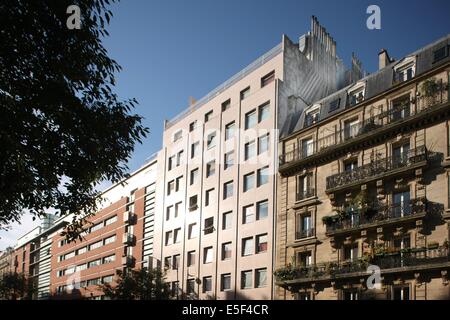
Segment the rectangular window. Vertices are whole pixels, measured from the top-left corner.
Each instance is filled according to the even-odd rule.
[[[170,255],[169,257],[165,257],[164,261],[164,265],[166,269],[170,269],[172,265],[172,258]]]
[[[204,121],[206,123],[211,120],[213,115],[213,111],[212,110],[210,111],[205,114]]]
[[[233,181],[231,181],[224,184],[223,194],[223,198],[224,200],[229,198],[233,196]]]
[[[102,229],[104,225],[103,223],[99,223],[95,225],[90,228],[90,231],[91,233],[101,229],[101,227]]]
[[[207,148],[209,149],[215,147],[216,143],[216,132],[214,132],[210,134],[207,137]]]
[[[359,89],[350,93],[349,94],[349,105],[352,106],[356,105],[356,104],[361,102],[364,100],[365,88],[361,88],[363,89]]]
[[[107,226],[116,222],[117,220],[117,215],[114,216],[109,218],[105,220],[105,226]]]
[[[188,226],[188,239],[192,239],[196,238],[198,234],[197,225],[196,223],[193,223]]]
[[[205,264],[212,263],[213,259],[213,247],[206,247],[205,249],[204,247],[204,252],[203,263]]]
[[[196,143],[191,144],[191,159],[196,157],[197,156],[199,152],[200,144],[199,142],[194,142]]]
[[[101,283],[101,279],[99,278],[95,278],[97,279],[91,279],[87,281],[87,286],[96,286],[100,284]]]
[[[275,71],[273,71],[261,78],[261,88],[262,88],[274,81],[275,77]]]
[[[338,108],[339,110],[341,99],[339,98],[337,99],[336,99],[331,102],[330,101],[329,109],[329,113],[330,113],[337,110]]]
[[[180,266],[180,255],[174,255],[172,261],[172,270],[178,270]]]
[[[258,154],[262,154],[268,151],[269,149],[269,133],[258,138]]]
[[[187,285],[186,292],[188,295],[192,295],[195,294],[195,283],[196,285],[195,279],[188,279],[187,281]]]
[[[174,168],[175,164],[175,155],[168,158],[168,171],[172,170]]]
[[[269,166],[267,166],[262,168],[257,171],[257,187],[259,187],[268,183],[269,181]]]
[[[171,181],[169,181],[168,184],[167,191],[167,195],[169,195],[174,191],[175,187],[175,181],[173,180]]]
[[[209,217],[204,220],[204,233],[205,235],[210,234],[214,232],[214,219],[213,217]]]
[[[77,255],[80,255],[85,253],[89,250],[88,249],[87,247],[83,247],[77,250]]]
[[[231,167],[233,166],[234,162],[234,153],[232,150],[224,155],[224,170],[226,170]]]
[[[242,256],[248,256],[253,254],[253,237],[248,237],[250,238],[244,238],[242,241]]]
[[[231,290],[231,274],[229,273],[225,274],[222,274],[221,277],[221,291],[224,291]]]
[[[214,191],[215,189],[213,188],[208,190],[207,189],[205,196],[205,207],[209,206],[212,202],[213,200],[214,202]]]
[[[231,99],[230,99],[226,100],[226,101],[222,103],[222,112],[223,112],[231,108]]]
[[[348,245],[344,246],[343,250],[344,260],[355,261],[358,259],[358,244],[356,243],[352,245]]]
[[[97,259],[97,260],[90,261],[88,264],[88,268],[90,268],[101,265],[101,259]]]
[[[250,205],[243,208],[243,224],[247,224],[253,222],[254,222],[254,216],[255,218],[254,211],[254,205]]]
[[[189,251],[187,254],[187,265],[188,267],[196,265],[195,264],[195,251]]]
[[[191,122],[189,126],[189,130],[190,132],[194,131],[197,126],[197,120],[194,120],[196,121]]]
[[[241,91],[240,94],[240,99],[241,101],[247,98],[250,94],[250,87],[247,87],[247,88]]]
[[[181,228],[178,228],[174,230],[174,243],[180,243],[181,241]]]
[[[254,172],[244,175],[243,180],[243,192],[245,192],[249,191],[249,190],[254,188],[254,184],[255,176]]]
[[[107,245],[115,242],[116,240],[116,235],[115,235],[108,237],[104,239],[104,245]]]
[[[232,244],[231,242],[227,242],[222,244],[222,260],[227,260],[231,259],[232,253]]]
[[[182,204],[182,202],[177,202],[175,205],[175,209],[174,216],[175,218],[179,216]]]
[[[226,141],[234,137],[235,131],[235,122],[233,122],[226,125],[225,130],[225,141]]]
[[[257,124],[257,116],[256,109],[253,110],[249,112],[245,115],[245,130],[249,129],[253,127]]]
[[[438,49],[433,52],[433,63],[435,63],[441,60],[442,60],[448,56],[448,46],[444,46]]]
[[[270,102],[268,102],[258,107],[259,113],[258,118],[258,122],[261,122],[269,118],[270,116]]]
[[[393,300],[410,300],[410,290],[409,286],[400,286],[398,287],[394,287],[393,290],[393,294],[392,296]]]
[[[178,131],[174,133],[173,140],[173,142],[176,142],[182,138],[183,134],[182,130],[178,130]]]
[[[257,288],[261,288],[266,287],[267,283],[267,268],[262,268],[260,269],[256,269],[255,272],[255,287]]]
[[[207,178],[213,176],[215,173],[215,169],[216,163],[215,165],[215,160],[213,160],[209,162],[206,165],[206,176]]]
[[[308,139],[303,140],[301,144],[302,146],[302,154],[304,158],[311,156],[314,152],[314,143],[312,138],[308,138]]]
[[[313,183],[313,177],[311,173],[307,173],[309,174],[298,176],[297,185],[297,196],[296,200],[299,201],[304,200],[306,199],[314,196],[314,189],[312,185]]]
[[[182,178],[184,177],[181,176],[177,178],[176,177],[175,186],[175,191],[178,192],[180,190]]]
[[[196,183],[198,178],[199,173],[199,169],[197,168],[195,169],[193,169],[190,173],[190,185],[192,185]]]
[[[107,283],[111,283],[113,280],[113,275],[108,275],[110,276],[104,276],[102,279],[102,283],[106,284]]]
[[[182,150],[177,153],[176,163],[177,167],[181,165],[183,160],[184,151]]]
[[[231,229],[231,225],[232,221],[231,220],[232,216],[232,212],[225,212],[227,213],[223,213],[222,220],[222,230],[226,230]],[[450,177],[449,180],[450,182]]]
[[[116,256],[114,255],[109,255],[111,256],[107,256],[103,258],[103,264],[105,264],[110,263],[115,261]]]
[[[248,289],[252,287],[252,271],[250,270],[246,271],[242,271],[241,274],[241,289]]]
[[[206,276],[208,277],[203,277],[203,282],[202,280],[203,288],[203,293],[211,292],[212,290],[212,277],[210,276]]]
[[[165,245],[167,246],[172,244],[173,242],[173,232],[171,231],[167,231],[165,235]]]
[[[198,207],[198,199],[197,195],[196,195],[189,197],[189,210],[192,211],[197,209]]]
[[[173,215],[173,208],[174,210],[173,206],[170,206],[166,208],[166,221],[170,220]]]
[[[298,266],[303,267],[308,267],[312,265],[312,255],[310,251],[306,251],[308,252],[299,252],[297,255],[297,262]]]
[[[246,161],[251,158],[255,156],[256,154],[256,145],[254,140],[245,144],[244,156],[244,160]]]
[[[268,245],[268,238],[267,234],[256,235],[256,253],[263,253],[267,251]]]
[[[305,120],[305,127],[307,127],[311,126],[316,123],[320,120],[320,107],[316,107],[316,108],[310,110],[306,113]]]
[[[99,240],[101,241],[98,241],[90,245],[89,246],[89,250],[93,250],[99,248],[103,246],[103,241]]]
[[[256,219],[259,220],[266,219],[268,216],[268,200],[263,200],[265,201],[258,202],[256,206],[257,206],[257,215]]]

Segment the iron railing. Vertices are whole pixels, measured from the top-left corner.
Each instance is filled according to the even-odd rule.
[[[315,229],[313,228],[309,228],[304,230],[298,231],[297,231],[295,235],[296,235],[296,240],[299,240],[312,237],[315,235]]]
[[[296,194],[296,201],[301,201],[315,196],[316,195],[315,188],[311,187],[309,187],[305,190],[298,190]]]
[[[394,156],[374,161],[365,165],[358,167],[350,171],[344,172],[327,177],[326,185],[328,190],[343,186],[364,180],[369,177],[373,177],[381,174],[385,174],[396,169],[407,167],[423,161],[426,161],[428,157],[426,146],[421,146],[417,148],[410,150],[404,154],[396,157]]]
[[[345,217],[346,218],[336,219],[326,224],[326,232],[330,233],[347,230],[361,228],[367,225],[390,221],[395,219],[408,218],[420,215],[427,212],[427,202],[426,198],[416,198],[404,203],[384,205],[373,204],[366,209],[364,215],[359,209],[347,210]]]

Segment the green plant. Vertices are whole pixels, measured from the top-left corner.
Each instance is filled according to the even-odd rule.
[[[433,97],[439,92],[440,88],[439,84],[437,83],[435,78],[432,78],[425,80],[421,87],[421,89],[423,96],[428,97]]]
[[[288,264],[287,266],[280,268],[274,271],[274,275],[278,281],[287,281],[292,280],[296,278],[298,272],[298,268],[294,267],[292,264]]]
[[[339,215],[335,215],[333,216],[325,216],[322,218],[322,222],[326,225],[327,225],[327,226],[337,222],[338,220],[339,222]]]

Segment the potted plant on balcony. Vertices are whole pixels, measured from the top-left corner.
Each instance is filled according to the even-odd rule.
[[[293,280],[296,278],[297,272],[297,268],[290,263],[287,266],[283,267],[280,268],[274,271],[274,275],[278,281],[286,281]]]
[[[436,241],[432,241],[428,242],[427,248],[431,250],[436,249],[439,247],[439,243]]]
[[[339,222],[339,217],[338,215],[334,215],[332,216],[325,216],[322,218],[322,222],[327,226],[329,226],[337,222],[338,220]]]

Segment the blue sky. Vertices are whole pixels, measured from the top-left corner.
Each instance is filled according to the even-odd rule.
[[[402,0],[388,1],[344,0],[337,1],[311,0],[207,0],[176,1],[172,0],[123,0],[112,8],[114,15],[109,30],[111,35],[104,42],[111,56],[120,63],[124,70],[118,75],[117,93],[124,98],[136,97],[140,104],[135,111],[145,117],[144,123],[152,132],[142,145],[138,145],[129,163],[130,171],[139,168],[147,157],[161,148],[162,133],[164,120],[175,116],[187,107],[189,95],[198,99],[280,42],[282,34],[288,35],[293,41],[310,29],[310,15],[315,15],[337,42],[338,54],[348,66],[351,54],[355,52],[368,72],[377,70],[378,54],[381,48],[386,48],[392,57],[399,58],[445,35],[450,33],[450,4],[449,0],[407,1]],[[17,237],[28,231],[35,224],[27,216],[22,225],[14,225],[10,232],[0,232],[0,250],[13,243]],[[373,3],[381,8],[381,30],[368,30],[366,26],[366,8]]]

